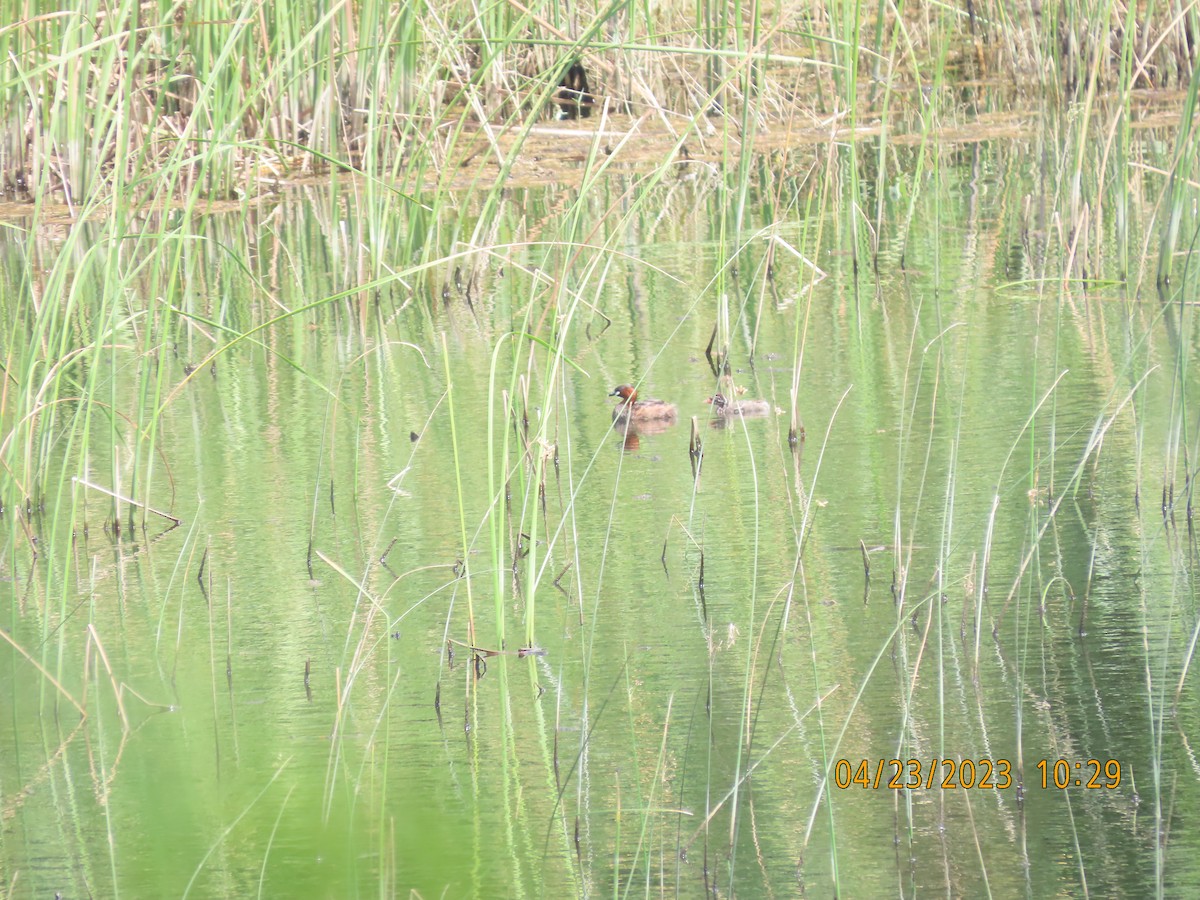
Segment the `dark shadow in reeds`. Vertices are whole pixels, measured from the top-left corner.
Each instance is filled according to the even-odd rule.
[[[589,118],[596,101],[591,93],[585,69],[580,61],[576,60],[569,67],[559,83],[560,90],[555,94],[554,101],[559,106],[559,119]]]

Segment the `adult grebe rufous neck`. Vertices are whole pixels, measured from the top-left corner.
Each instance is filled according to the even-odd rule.
[[[629,384],[623,384],[616,387],[608,396],[618,396],[622,400],[614,407],[612,415],[614,422],[667,422],[676,420],[677,412],[675,405],[656,399],[639,400],[635,388]]]

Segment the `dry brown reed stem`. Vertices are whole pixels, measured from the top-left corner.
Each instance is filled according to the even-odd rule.
[[[703,450],[700,436],[698,420],[698,416],[691,416],[691,433],[689,445],[689,456],[692,468],[693,480],[699,477]]]
[[[0,628],[0,636],[43,675],[80,713],[82,717],[86,718],[87,714],[83,705],[78,701],[62,686],[60,682],[39,663],[4,630]],[[85,683],[85,698],[86,696],[86,681]]]
[[[71,481],[100,492],[116,499],[152,513],[168,520],[177,525],[182,525],[182,520],[168,513],[156,509],[91,482],[79,476],[74,476]]]
[[[87,627],[88,636],[85,649],[84,672],[84,691],[81,703],[87,705],[87,683],[86,675],[91,663],[91,653],[93,644],[109,678],[125,732],[130,729],[129,721],[124,702],[124,693],[127,691],[146,706],[161,710],[168,710],[170,706],[150,701],[130,686],[117,680],[94,625],[90,622]],[[75,704],[82,713],[83,706]]]

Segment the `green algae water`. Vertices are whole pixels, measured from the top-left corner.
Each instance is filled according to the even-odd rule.
[[[909,169],[877,198],[884,232],[855,237],[812,203],[811,156],[800,150],[766,161],[740,230],[707,167],[644,188],[635,176],[612,176],[582,206],[601,211],[641,190],[656,192],[637,215],[587,224],[588,239],[565,243],[549,230],[562,196],[554,186],[509,191],[486,247],[458,243],[447,265],[405,274],[402,259],[365,258],[347,234],[379,217],[349,190],[287,194],[244,215],[142,221],[171,245],[172,268],[143,270],[142,244],[116,253],[102,224],[77,223],[57,235],[3,231],[3,439],[31,450],[6,456],[0,607],[0,886],[6,896],[680,896],[1183,895],[1200,887],[1194,748],[1200,711],[1191,654],[1197,632],[1191,490],[1196,434],[1194,282],[1155,291],[1119,268],[1106,225],[1074,235],[1040,204],[1047,175],[1027,146],[1001,139],[942,147],[935,172]],[[625,434],[612,428],[610,390],[628,381],[678,406],[677,424]],[[705,399],[717,390],[769,402],[778,414],[715,423]],[[400,202],[387,220],[399,232],[423,227]],[[62,253],[71,279],[47,284],[42,273]],[[38,399],[49,378],[62,387],[53,406]]]

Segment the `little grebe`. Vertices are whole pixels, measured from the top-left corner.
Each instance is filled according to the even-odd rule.
[[[765,416],[772,414],[773,408],[767,400],[751,400],[733,401],[727,400],[724,395],[718,393],[706,399],[706,403],[712,404],[714,416],[727,418],[738,417]]]
[[[626,423],[661,422],[661,423],[672,422],[676,419],[677,411],[674,405],[658,399],[638,400],[635,388],[627,383],[616,387],[608,396],[619,396],[622,400],[613,409],[612,417],[614,422]]]

